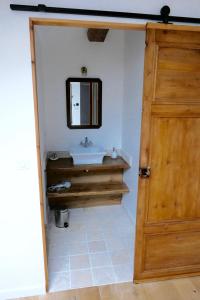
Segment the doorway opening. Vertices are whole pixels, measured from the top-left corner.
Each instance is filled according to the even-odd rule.
[[[30,19],[30,25],[33,71],[33,78],[39,171],[41,198],[41,209],[47,290],[52,291],[129,281],[133,281],[134,242],[137,193],[137,185],[139,157],[140,131],[142,104],[143,77],[145,38],[145,25],[77,21]],[[72,129],[67,126],[66,102],[66,80],[71,77],[80,78],[99,78],[102,82],[102,124],[100,128],[94,128]],[[101,146],[105,152],[103,164],[93,164],[75,165],[75,157],[71,158],[72,146],[78,146],[86,136],[95,145]],[[109,29],[105,42],[90,42],[87,37],[88,28]],[[55,210],[69,209],[69,228],[56,228]],[[48,188],[67,180],[71,186],[67,193],[61,195],[49,193]],[[80,73],[83,67],[87,68],[87,76]],[[118,158],[111,158],[115,147]],[[82,190],[77,191],[77,187]]]

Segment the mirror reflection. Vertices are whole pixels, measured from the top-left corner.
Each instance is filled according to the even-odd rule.
[[[67,121],[68,127],[72,128],[99,128],[101,125],[101,120],[102,84],[100,79],[78,78],[69,78],[66,83],[67,93]]]

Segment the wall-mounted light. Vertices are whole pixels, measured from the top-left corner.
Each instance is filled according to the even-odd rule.
[[[87,73],[87,67],[86,66],[82,66],[81,69],[82,76],[83,75],[85,75],[86,77]]]

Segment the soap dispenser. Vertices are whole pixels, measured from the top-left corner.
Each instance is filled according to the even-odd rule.
[[[113,147],[111,155],[112,159],[116,159],[118,156],[117,151],[115,147]]]

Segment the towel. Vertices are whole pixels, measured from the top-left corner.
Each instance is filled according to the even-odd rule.
[[[54,184],[48,187],[48,191],[51,192],[65,190],[71,187],[71,182],[66,180],[67,181],[63,181],[57,184]]]

